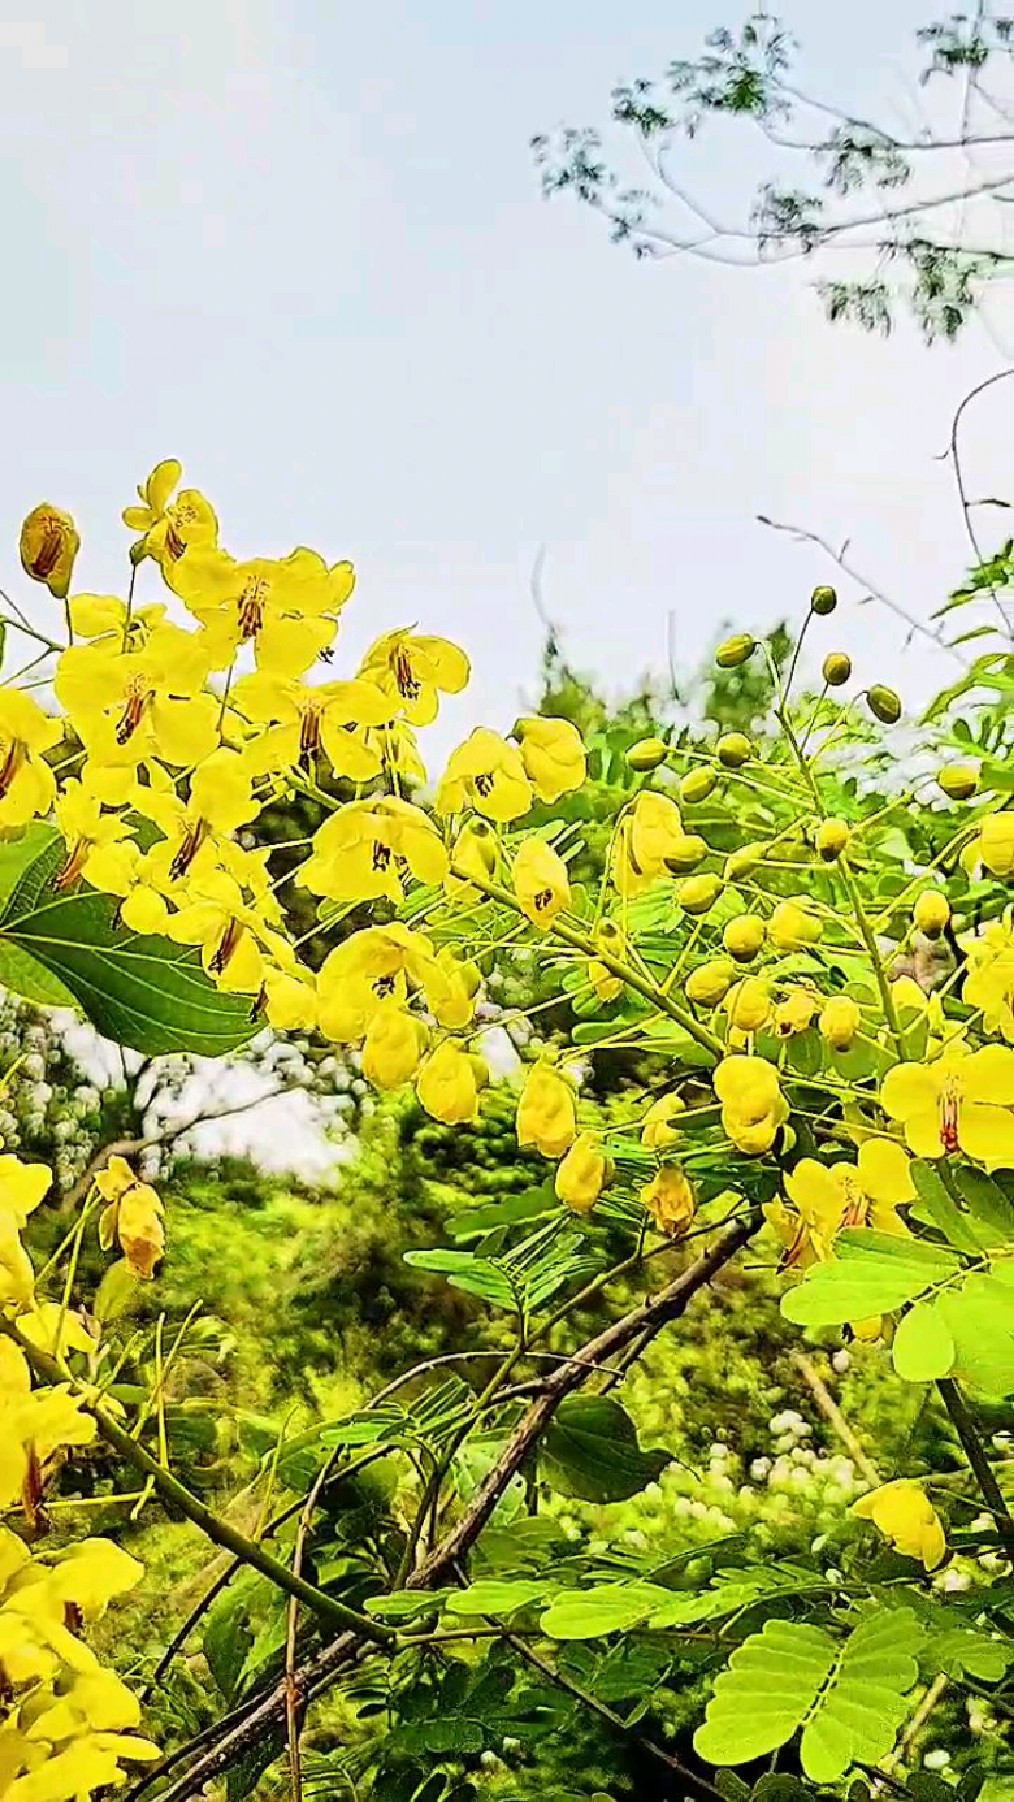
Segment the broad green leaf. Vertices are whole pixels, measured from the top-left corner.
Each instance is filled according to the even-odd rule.
[[[817,1783],[826,1784],[838,1781],[854,1764],[878,1765],[893,1748],[897,1734],[909,1711],[908,1697],[919,1675],[916,1655],[924,1634],[911,1609],[901,1608],[873,1613],[856,1628],[846,1643],[832,1680],[814,1708],[803,1732],[800,1753],[804,1773]]]
[[[994,1248],[1014,1244],[1014,1203],[993,1177],[971,1166],[959,1166],[955,1172],[955,1180],[985,1247]]]
[[[553,1638],[571,1640],[603,1637],[618,1631],[625,1631],[645,1623],[650,1615],[653,1595],[658,1593],[651,1585],[632,1583],[601,1584],[587,1591],[566,1591],[557,1596],[541,1618],[541,1629]]]
[[[931,1288],[958,1275],[962,1267],[954,1255],[918,1240],[864,1230],[843,1233],[837,1241],[837,1256],[831,1261],[814,1265],[802,1282],[783,1297],[780,1309],[785,1317],[798,1325],[818,1326],[840,1324],[894,1311]]]
[[[555,1586],[550,1580],[524,1579],[490,1579],[479,1581],[449,1596],[446,1605],[446,1613],[465,1616],[488,1615],[509,1615],[521,1608],[543,1600]]]
[[[1002,1679],[1008,1667],[1014,1660],[1014,1648],[1007,1642],[992,1638],[987,1633],[964,1627],[955,1627],[933,1637],[926,1651],[924,1662],[930,1670],[944,1673],[959,1681],[964,1673],[983,1682],[997,1682]]]
[[[599,1503],[627,1500],[655,1480],[671,1461],[672,1454],[664,1449],[643,1450],[639,1444],[635,1424],[620,1403],[609,1397],[587,1395],[568,1398],[560,1405],[542,1444],[540,1458],[543,1470],[554,1488],[564,1494]]]
[[[479,1236],[509,1225],[514,1225],[557,1213],[560,1207],[550,1182],[515,1195],[507,1195],[501,1200],[465,1210],[449,1219],[447,1226],[453,1237],[460,1240]]]
[[[493,1306],[513,1311],[518,1307],[518,1298],[514,1287],[503,1270],[495,1263],[468,1252],[444,1248],[404,1253],[404,1261],[413,1268],[446,1276],[450,1285],[480,1298]]]
[[[32,850],[16,871],[13,860],[0,861],[0,892],[6,882],[6,901],[0,921],[0,983],[27,999],[48,1006],[68,1006],[80,1009],[103,1036],[148,1056],[181,1051],[216,1057],[234,1051],[259,1030],[252,1016],[252,998],[221,993],[205,975],[193,951],[161,938],[136,936],[115,924],[112,899],[85,888],[65,896],[52,891],[51,882],[64,856],[60,837],[47,828],[46,833],[26,834],[18,845]]]
[[[938,1298],[937,1307],[945,1319],[955,1342],[955,1359],[952,1367],[956,1376],[972,1385],[988,1398],[1001,1400],[1014,1391],[1014,1299],[1006,1274],[1014,1271],[1014,1260],[1008,1260],[991,1270],[971,1273],[957,1289],[947,1291]]]
[[[904,1380],[916,1382],[928,1382],[947,1375],[954,1365],[955,1342],[939,1299],[917,1303],[904,1315],[895,1332],[892,1350],[894,1368]]]
[[[386,1621],[401,1622],[436,1614],[456,1592],[445,1589],[428,1591],[412,1590],[400,1590],[387,1595],[375,1596],[367,1599],[365,1606],[368,1613]]]

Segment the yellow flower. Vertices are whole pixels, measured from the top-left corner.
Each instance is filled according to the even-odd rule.
[[[760,977],[747,976],[741,979],[727,994],[725,1008],[732,1029],[740,1036],[761,1032],[770,1019],[772,1007],[771,989],[767,981]]]
[[[682,1168],[676,1164],[663,1167],[641,1192],[641,1201],[661,1231],[672,1237],[680,1236],[689,1226],[694,1216],[696,1203],[693,1187]]]
[[[260,1010],[274,1030],[284,1033],[295,1033],[314,1030],[318,1023],[318,1005],[313,979],[309,973],[301,974],[269,967],[264,971],[259,999]]]
[[[553,1186],[557,1198],[574,1212],[581,1214],[590,1213],[609,1179],[610,1161],[603,1150],[600,1141],[591,1133],[582,1132],[578,1135],[558,1166]]]
[[[46,585],[56,598],[63,599],[67,596],[74,562],[81,543],[72,516],[49,503],[42,503],[33,508],[23,522],[20,535],[20,555],[23,568],[29,577]]]
[[[477,892],[475,883],[483,884],[496,877],[500,856],[500,846],[494,829],[484,819],[471,819],[466,821],[454,839],[451,852],[451,865],[446,884],[449,893],[463,897],[474,897]]]
[[[225,667],[242,644],[253,643],[258,668],[277,676],[293,677],[304,673],[330,646],[338,629],[338,614],[353,591],[355,576],[352,564],[344,561],[329,568],[320,554],[302,546],[280,559],[259,558],[240,563],[218,548],[193,547],[180,560],[164,567],[164,577],[193,615],[206,626],[217,649],[218,667]]]
[[[778,951],[787,952],[803,949],[813,945],[820,939],[822,931],[821,923],[814,915],[793,901],[783,901],[776,906],[767,925],[768,938]]]
[[[409,629],[401,629],[378,638],[361,662],[358,675],[381,688],[413,726],[429,725],[437,716],[440,693],[457,694],[466,687],[470,673],[469,660],[459,646],[443,638],[415,634]]]
[[[887,1073],[880,1092],[881,1105],[892,1118],[902,1122],[909,1149],[920,1158],[934,1158],[960,1150],[989,1169],[1014,1165],[1014,1049],[989,1045],[969,1055],[948,1051],[930,1064],[901,1063]]]
[[[940,1564],[946,1554],[946,1541],[941,1521],[919,1483],[908,1479],[898,1479],[873,1490],[853,1504],[851,1510],[858,1518],[871,1521],[883,1535],[904,1555],[920,1561],[926,1570],[933,1570]]]
[[[113,1156],[95,1178],[95,1188],[107,1203],[99,1219],[99,1240],[103,1250],[108,1250],[117,1239],[133,1275],[145,1280],[150,1279],[164,1252],[165,1236],[162,1223],[163,1209],[156,1191],[148,1184],[140,1180],[122,1156]]]
[[[602,958],[591,958],[588,963],[587,969],[588,979],[599,1001],[605,1005],[617,999],[623,991],[624,981]],[[624,936],[620,928],[612,920],[606,919],[599,922],[593,933],[594,943],[599,950],[615,958],[624,956],[626,948]]]
[[[641,1142],[647,1148],[661,1150],[675,1144],[683,1135],[677,1123],[679,1118],[686,1110],[685,1102],[675,1091],[658,1098],[649,1108],[641,1128]]]
[[[1003,922],[987,925],[980,936],[967,942],[965,946],[966,973],[962,990],[962,998],[966,1005],[981,1011],[984,1031],[992,1033],[999,1032],[1010,1043],[1014,1043],[1014,933],[1009,912]]]
[[[14,1214],[0,1210],[0,1305],[13,1304],[17,1309],[31,1306],[34,1292],[34,1272],[32,1263],[20,1240],[18,1224]],[[4,1390],[0,1381],[0,1396]]]
[[[58,744],[63,736],[63,724],[46,716],[30,695],[10,687],[0,689],[0,830],[10,830],[24,826],[32,819],[48,812],[56,793],[56,782],[49,764],[44,759],[44,753]]]
[[[139,504],[123,509],[122,518],[128,529],[143,535],[131,548],[131,561],[136,565],[145,557],[151,557],[164,568],[178,561],[190,547],[211,548],[217,544],[218,522],[213,508],[200,491],[193,489],[180,490],[174,502],[171,497],[182,476],[182,465],[175,459],[166,459],[155,466],[144,484],[138,486]]]
[[[451,816],[471,807],[484,816],[499,823],[510,822],[529,811],[534,795],[519,750],[490,729],[479,727],[450,755],[444,775],[438,786],[435,805],[438,813]]]
[[[818,1024],[821,1035],[834,1051],[844,1052],[850,1048],[861,1026],[861,1013],[857,1004],[850,996],[841,995],[830,998],[825,1004],[819,1018]]]
[[[49,1167],[40,1163],[24,1163],[14,1154],[2,1154],[0,1158],[0,1215],[8,1215],[19,1229],[26,1224],[28,1216],[39,1205],[51,1186],[52,1177]]]
[[[729,921],[723,932],[723,946],[737,961],[750,961],[759,951],[765,939],[765,925],[759,915],[743,914]]]
[[[687,977],[684,986],[684,992],[690,1001],[706,1007],[714,1007],[720,1004],[727,994],[735,978],[735,966],[730,958],[718,957],[707,961],[696,967]]]
[[[647,788],[641,791],[629,812],[624,815],[614,838],[611,861],[611,874],[615,885],[622,894],[636,894],[654,882],[669,875],[667,859],[678,854],[685,837],[679,806],[669,796]]]
[[[359,679],[316,686],[260,670],[235,684],[230,704],[259,730],[247,753],[252,768],[261,773],[294,769],[298,764],[309,764],[322,750],[335,775],[357,782],[368,781],[379,775],[384,763],[379,743],[370,744],[365,728],[381,726],[390,718],[390,702],[376,685]]]
[[[804,1157],[784,1179],[784,1186],[795,1213],[782,1210],[772,1220],[787,1243],[786,1267],[829,1258],[838,1233],[847,1228],[868,1227],[884,1233],[904,1235],[907,1230],[896,1209],[917,1199],[908,1158],[901,1146],[885,1138],[869,1138],[861,1145],[856,1165],[840,1162],[829,1165]]]
[[[246,902],[240,882],[224,870],[215,870],[194,877],[188,882],[186,903],[166,921],[165,931],[176,943],[200,946],[203,968],[227,992],[259,994],[269,959],[283,957],[287,948],[269,928],[259,909]]]
[[[189,873],[206,872],[216,863],[219,835],[228,835],[255,819],[260,808],[252,793],[252,772],[243,757],[234,751],[222,748],[213,752],[198,765],[190,779],[190,797],[187,804],[180,800],[173,783],[160,772],[154,773],[150,786],[139,791],[135,804],[135,810],[155,823],[165,835],[165,844],[154,848],[149,863],[163,866],[170,883]]]
[[[586,753],[581,735],[575,726],[567,720],[535,716],[521,718],[515,724],[512,735],[519,742],[525,771],[539,799],[546,804],[553,804],[564,794],[580,788],[586,777]]]
[[[54,683],[56,695],[83,741],[90,757],[98,764],[135,765],[155,756],[185,767],[204,760],[218,744],[219,704],[211,694],[202,692],[209,669],[206,635],[187,632],[171,624],[160,624],[136,647],[125,651],[112,641],[101,639],[90,645],[72,647],[59,658]]]
[[[68,854],[66,863],[54,881],[54,889],[67,889],[81,876],[90,881],[89,864],[93,852],[100,847],[116,843],[130,836],[131,829],[127,821],[117,813],[104,811],[99,800],[83,780],[70,779],[55,800],[54,811],[56,822],[64,839]]]
[[[169,913],[166,897],[176,886],[169,879],[165,860],[143,852],[134,840],[123,840],[94,849],[88,857],[88,882],[100,892],[119,897],[118,916],[130,930],[145,935],[160,934],[165,931]]]
[[[137,648],[154,628],[162,622],[167,611],[165,605],[158,603],[128,610],[127,602],[116,596],[82,593],[69,597],[68,604],[72,631],[75,639],[95,640],[100,639],[115,639],[115,648]]]
[[[512,875],[514,892],[521,910],[532,923],[544,930],[558,914],[570,904],[570,889],[566,866],[557,852],[542,838],[529,838],[522,843],[514,859]]]
[[[454,1041],[446,1040],[425,1058],[416,1080],[416,1093],[420,1103],[430,1116],[447,1125],[474,1123],[479,1114],[478,1096],[488,1074],[481,1058],[463,1051]]]
[[[522,1148],[533,1147],[545,1158],[560,1158],[570,1149],[577,1135],[576,1107],[574,1092],[569,1082],[549,1064],[537,1063],[529,1072],[518,1104],[516,1126],[518,1143]]]
[[[11,1340],[0,1340],[0,1393],[4,1402],[4,1430],[0,1438],[0,1510],[21,1504],[32,1522],[42,1496],[48,1460],[63,1446],[89,1444],[95,1437],[95,1423],[72,1398],[65,1385],[53,1385],[33,1392],[29,1368],[22,1352]]]
[[[978,851],[982,862],[991,873],[1006,880],[1014,871],[1014,815],[1010,812],[990,814],[982,823],[978,841]]]
[[[363,1052],[363,1074],[377,1088],[382,1090],[396,1088],[414,1077],[426,1048],[428,1036],[424,1024],[409,1013],[393,998],[381,1002],[370,1018],[366,1031]]]
[[[314,893],[342,902],[363,901],[383,896],[396,903],[404,899],[403,867],[420,883],[441,884],[447,872],[447,851],[432,821],[419,809],[391,795],[349,804],[331,816],[315,833],[311,855],[303,866],[296,880]]]
[[[770,1149],[789,1114],[774,1068],[763,1059],[752,1056],[733,1055],[724,1059],[715,1072],[714,1089],[722,1105],[722,1126],[728,1137],[740,1150],[749,1155],[761,1155]]]
[[[774,1012],[775,1029],[779,1036],[788,1037],[804,1032],[809,1028],[820,1006],[820,997],[812,990],[799,986],[791,989],[784,999],[776,1005]]]

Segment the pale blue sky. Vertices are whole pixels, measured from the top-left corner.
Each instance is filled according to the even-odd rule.
[[[219,506],[225,543],[239,555],[284,552],[300,540],[357,562],[361,582],[346,631],[346,658],[390,625],[414,621],[461,638],[474,656],[475,686],[448,718],[455,737],[481,716],[507,727],[533,678],[541,635],[527,594],[533,555],[546,542],[545,597],[573,656],[620,688],[665,657],[666,613],[675,609],[680,651],[693,662],[725,613],[759,626],[804,600],[825,565],[753,524],[759,510],[853,541],[855,559],[916,611],[927,612],[962,571],[966,553],[948,476],[938,461],[956,399],[1000,359],[983,334],[929,355],[908,331],[888,345],[827,329],[798,269],[754,275],[680,262],[638,267],[583,210],[541,203],[527,145],[535,129],[602,119],[612,83],[696,50],[704,28],[738,13],[720,0],[471,0],[376,0],[369,6],[310,0],[17,0],[0,5],[0,211],[5,245],[0,342],[0,581],[26,595],[15,553],[19,517],[42,496],[73,509],[85,535],[78,586],[113,586],[126,566],[117,513],[154,460],[176,454]],[[812,85],[857,105],[910,102],[897,60],[927,8],[910,0],[858,0],[845,11],[818,0],[786,0],[785,14],[805,42]],[[923,693],[938,672],[932,652],[901,655],[892,621],[868,609],[837,621],[827,638],[853,649],[872,678],[894,672]],[[1000,403],[984,417],[972,479],[981,491],[1010,491],[1010,433]],[[698,165],[710,189],[731,197],[749,139],[719,136]],[[878,28],[893,56],[870,58]]]

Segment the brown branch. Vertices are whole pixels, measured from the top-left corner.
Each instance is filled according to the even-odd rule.
[[[407,1589],[434,1587],[446,1579],[475,1543],[505,1491],[545,1431],[562,1400],[582,1387],[604,1359],[619,1353],[648,1332],[653,1334],[680,1317],[693,1299],[750,1239],[758,1224],[753,1216],[722,1228],[711,1246],[676,1278],[605,1329],[547,1376],[540,1392],[508,1438],[496,1462],[463,1514],[433,1551],[407,1578]],[[266,1695],[241,1706],[220,1722],[215,1740],[208,1744],[211,1729],[191,1745],[169,1755],[174,1765],[200,1744],[202,1751],[186,1772],[160,1792],[159,1802],[185,1802],[242,1757],[261,1737],[284,1722],[295,1690],[302,1708],[327,1690],[343,1671],[373,1650],[354,1632],[343,1633],[293,1674],[291,1683],[282,1678]],[[133,1802],[168,1768],[165,1760],[144,1775],[123,1800]]]

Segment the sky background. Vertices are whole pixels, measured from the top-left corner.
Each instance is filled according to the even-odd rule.
[[[852,544],[858,567],[923,617],[963,574],[967,549],[944,450],[956,401],[1004,360],[1003,296],[992,329],[927,353],[910,327],[887,343],[828,327],[798,265],[755,274],[686,261],[638,265],[584,208],[541,201],[528,145],[533,131],[605,120],[611,85],[698,49],[703,32],[723,18],[722,0],[432,0],[372,0],[177,0],[172,9],[128,0],[18,0],[0,10],[0,210],[6,250],[0,299],[0,582],[26,599],[16,548],[19,519],[41,497],[71,509],[85,537],[75,586],[101,591],[123,583],[127,540],[117,515],[156,459],[175,454],[219,508],[224,543],[238,555],[284,553],[299,541],[356,561],[361,579],[343,636],[349,660],[379,632],[410,621],[460,639],[473,655],[474,683],[437,728],[437,757],[479,719],[506,729],[534,688],[541,634],[528,589],[535,553],[545,545],[544,600],[571,657],[618,694],[664,660],[670,613],[680,663],[694,665],[726,618],[756,629],[801,609],[825,562],[754,523],[760,511]],[[814,92],[912,124],[911,34],[933,9],[904,0],[785,0]],[[862,673],[924,697],[948,671],[931,647],[911,645],[883,610],[843,608],[817,645],[850,648]],[[741,210],[760,170],[749,133],[708,134],[688,164],[695,188]],[[972,492],[1011,492],[1009,407],[1003,387],[977,415],[968,450]]]

